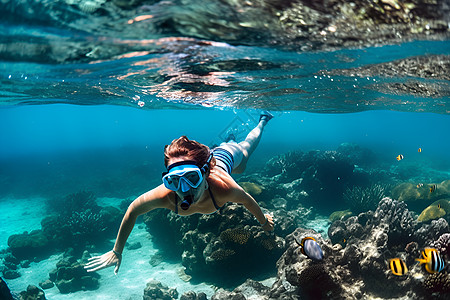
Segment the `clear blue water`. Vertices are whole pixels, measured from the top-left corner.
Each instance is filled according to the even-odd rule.
[[[271,157],[291,151],[334,150],[342,143],[353,143],[372,150],[384,164],[418,167],[418,173],[426,169],[436,176],[426,179],[438,182],[450,179],[450,102],[448,96],[428,97],[384,92],[377,88],[386,83],[403,83],[413,80],[439,86],[448,92],[448,81],[401,76],[395,77],[330,75],[333,70],[355,68],[423,55],[449,55],[450,41],[413,41],[400,44],[360,49],[347,49],[325,52],[298,52],[268,47],[238,46],[192,38],[171,38],[154,36],[138,39],[125,36],[115,38],[58,28],[0,22],[2,38],[6,40],[24,36],[45,37],[59,41],[97,41],[100,45],[125,48],[122,54],[95,60],[59,63],[42,60],[38,54],[35,60],[0,51],[0,202],[4,203],[13,199],[62,196],[82,190],[92,190],[98,197],[133,198],[160,183],[160,175],[163,170],[163,147],[182,134],[208,145],[219,144],[231,131],[240,139],[255,125],[261,110],[270,110],[276,115],[266,128],[259,146],[248,164],[247,173],[258,172]],[[36,230],[36,220],[27,228],[27,215],[20,220],[20,229]],[[2,231],[2,246],[11,232],[17,233],[13,227]],[[405,157],[401,162],[395,159],[400,153]]]

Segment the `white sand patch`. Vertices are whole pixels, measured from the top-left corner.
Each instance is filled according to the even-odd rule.
[[[3,249],[7,247],[7,241],[9,236],[13,234],[20,234],[26,231],[30,232],[41,228],[40,223],[43,217],[43,212],[45,205],[45,198],[27,198],[23,199],[3,198],[0,201],[0,249]]]

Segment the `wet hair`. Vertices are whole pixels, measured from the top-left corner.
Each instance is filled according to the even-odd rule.
[[[197,162],[200,167],[204,165],[207,161],[211,152],[208,146],[202,144],[194,140],[190,140],[185,136],[181,136],[181,137],[172,141],[171,144],[165,146],[164,151],[164,163],[167,168],[168,162],[171,158],[185,157],[189,160],[193,160]],[[210,163],[210,170],[215,164],[215,160],[213,157]]]

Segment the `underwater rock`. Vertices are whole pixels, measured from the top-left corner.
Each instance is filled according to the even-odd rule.
[[[153,280],[149,282],[148,282],[144,291],[143,299],[146,300],[151,300],[155,299],[162,300],[171,300],[178,299],[178,293],[176,289],[170,288],[158,281],[154,280]]]
[[[450,211],[450,199],[442,199],[434,202],[424,210],[422,211],[417,220],[419,222],[426,222],[431,220],[438,219],[442,217],[447,215]]]
[[[46,290],[44,289],[49,289],[53,287],[54,287],[54,283],[53,282],[49,280],[45,280],[45,281],[39,283],[39,285],[42,289]]]
[[[70,255],[66,253],[63,259],[59,260],[57,264],[57,268],[53,270],[49,273],[50,280],[54,282],[61,294],[65,294],[77,292],[77,291],[94,290],[98,289],[100,285],[99,281],[100,275],[94,272],[88,273],[84,268],[84,262],[78,261],[75,257]]]
[[[436,220],[432,220],[431,223],[420,223],[420,227],[416,229],[415,234],[414,232],[415,240],[422,246],[428,246],[432,244],[436,239],[446,233],[450,232],[449,223],[445,219],[441,218]]]
[[[33,285],[29,285],[26,291],[20,292],[20,300],[46,300],[45,293],[40,289]]]
[[[143,246],[142,245],[140,242],[134,242],[136,243],[132,243],[128,245],[127,246],[127,250],[134,250],[139,249]]]
[[[51,243],[47,237],[42,230],[35,230],[29,233],[25,232],[22,234],[17,234],[11,235],[8,239],[8,245],[12,253],[16,258],[21,260],[28,259],[33,259],[37,257],[41,257],[46,256],[51,253],[52,250],[50,246]]]
[[[3,279],[4,278],[0,277],[0,299],[5,300],[13,300],[13,297],[9,288],[6,283]]]
[[[205,293],[201,292],[197,294],[193,291],[189,291],[185,293],[180,297],[180,300],[207,300],[207,296]]]
[[[6,269],[2,271],[4,279],[16,279],[22,276],[21,275],[17,270]]]

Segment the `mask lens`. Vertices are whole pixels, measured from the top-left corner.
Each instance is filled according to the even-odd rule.
[[[201,178],[198,172],[195,172],[194,171],[186,173],[183,177],[192,184],[193,187],[197,186],[201,179]]]

